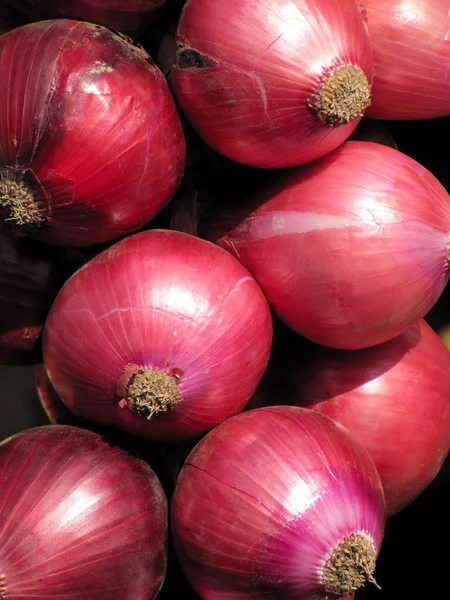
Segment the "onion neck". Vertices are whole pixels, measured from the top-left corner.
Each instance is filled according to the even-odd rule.
[[[14,171],[10,169],[2,169],[0,172],[0,210],[3,214],[5,221],[10,223],[20,229],[27,229],[39,227],[45,221],[42,209],[35,200],[34,195],[30,187],[26,181],[21,171]]]
[[[313,97],[308,104],[321,121],[332,127],[350,123],[355,118],[363,116],[364,112],[370,103],[370,86],[365,74],[361,68],[348,64],[336,67],[327,72],[323,77]]]
[[[321,582],[324,588],[325,592],[340,597],[348,595],[360,588],[367,580],[379,587],[373,576],[377,555],[375,546],[371,538],[367,535],[363,533],[357,533],[343,538],[336,545],[330,553],[326,560],[321,573]]]
[[[118,385],[118,389],[119,395],[123,398],[119,404],[122,408],[127,407],[133,412],[150,420],[154,416],[172,410],[180,400],[179,380],[179,376],[172,373],[165,373],[159,370],[151,368],[141,368],[134,365],[129,365],[125,371]]]

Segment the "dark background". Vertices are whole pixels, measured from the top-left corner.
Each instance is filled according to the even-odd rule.
[[[447,545],[450,535],[450,460],[447,460],[438,476],[426,491],[409,507],[387,522],[385,538],[375,574],[382,591],[371,585],[357,593],[356,600],[402,600],[410,597],[431,599],[449,595],[446,579],[450,557],[450,550]],[[430,170],[450,191],[450,180],[448,144],[450,137],[450,118],[412,123],[408,122],[385,123],[395,139],[400,150],[413,157]],[[34,384],[34,372],[32,367],[0,367],[0,440],[26,428],[46,424],[47,420],[36,396]],[[439,333],[450,321],[450,287],[448,287],[434,308],[427,316],[427,321]],[[172,559],[170,570],[175,572],[165,585],[159,599],[196,598],[187,590],[181,593],[182,576],[177,572]]]

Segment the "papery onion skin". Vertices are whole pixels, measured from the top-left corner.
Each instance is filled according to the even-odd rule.
[[[91,22],[109,27],[128,34],[138,34],[154,20],[167,0],[6,0],[11,6],[27,15],[34,20],[60,19],[65,18]]]
[[[185,159],[185,141],[177,110],[164,78],[144,50],[131,44],[126,38],[94,24],[60,19],[30,24],[10,32],[0,38],[0,75],[5,85],[0,86],[0,104],[3,108],[0,121],[0,211],[14,229],[46,243],[67,246],[89,246],[102,243],[136,231],[153,218],[169,201],[175,192],[183,174]],[[29,205],[24,208],[16,195],[12,204],[13,184],[24,192]]]
[[[277,331],[272,356],[262,382],[248,408],[283,403],[312,409],[328,416],[345,426],[366,448],[373,458],[383,484],[388,518],[402,510],[417,498],[437,475],[450,449],[450,353],[430,326],[423,319],[403,334],[384,344],[361,350],[345,352],[307,343],[286,328]]]
[[[106,250],[72,276],[61,289],[47,319],[44,334],[44,363],[51,381],[62,400],[75,415],[101,425],[116,427],[138,437],[159,441],[177,442],[198,436],[243,409],[256,389],[268,361],[272,339],[272,322],[268,304],[258,285],[242,265],[222,249],[196,237],[172,231],[152,230],[130,236]],[[136,382],[135,375],[141,369],[177,379],[175,385],[179,395],[166,412],[153,415],[137,414],[128,401],[130,388]]]
[[[271,0],[264,2],[249,0],[235,0],[225,3],[220,0],[189,0],[185,6],[180,20],[176,39],[179,49],[171,77],[177,100],[194,127],[211,147],[235,161],[258,167],[272,168],[292,166],[308,162],[326,154],[341,144],[356,127],[363,110],[344,124],[332,126],[323,122],[311,107],[326,75],[338,66],[351,65],[357,68],[365,82],[355,87],[370,94],[372,75],[372,57],[367,32],[356,3],[352,0],[333,2],[326,0]]]
[[[336,596],[324,592],[320,579],[324,560],[339,540],[356,532],[363,532],[370,537],[378,553],[381,544],[384,524],[384,499],[380,480],[372,460],[367,452],[344,428],[322,415],[296,407],[280,406],[249,411],[222,423],[200,441],[188,457],[179,477],[171,507],[172,532],[176,551],[184,571],[193,587],[204,600],[221,600],[230,597],[250,600],[284,598],[288,600],[324,599]]]
[[[78,264],[68,256],[69,251],[58,249],[58,253],[49,247],[24,238],[14,238],[6,226],[0,222],[0,364],[18,365],[35,363],[41,361],[41,334],[47,314],[60,288]]]
[[[372,102],[365,114],[380,119],[426,119],[450,115],[450,79],[448,75],[448,66],[450,62],[449,32],[450,26],[450,6],[448,0],[358,0],[366,22],[373,49],[373,58],[375,75],[372,88]]]
[[[163,582],[166,570],[168,517],[167,502],[158,479],[146,463],[109,443],[96,433],[75,427],[50,425],[22,431],[0,444],[0,477],[2,484],[0,495],[0,561],[1,567],[0,596],[10,600],[65,597],[74,600],[151,600],[155,598]]]
[[[450,204],[447,192],[431,173],[411,158],[394,149],[374,142],[346,142],[337,150],[316,162],[293,171],[237,207],[230,203],[216,209],[200,223],[199,235],[215,242],[238,258],[259,283],[275,313],[296,332],[317,343],[343,349],[357,349],[384,342],[400,334],[424,316],[440,297],[449,277],[448,260],[450,221]]]

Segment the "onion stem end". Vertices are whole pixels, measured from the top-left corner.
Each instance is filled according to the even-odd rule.
[[[339,66],[327,72],[323,78],[314,96],[308,103],[313,112],[326,124],[330,126],[337,126],[347,124],[357,117],[362,117],[370,102],[370,86],[365,74],[360,68],[353,65],[348,64]]]
[[[140,369],[130,377],[125,390],[125,402],[129,409],[139,415],[150,419],[155,415],[167,412],[173,409],[180,399],[180,393],[178,384],[179,380],[179,376],[172,374],[167,374],[160,371],[149,368],[150,369]]]
[[[27,229],[39,226],[46,220],[43,217],[43,211],[35,200],[33,193],[25,181],[21,172],[15,172],[11,170],[2,170],[0,173],[0,210],[3,214],[5,222],[10,222],[15,226],[22,229]]]
[[[370,537],[363,533],[352,534],[341,539],[328,556],[322,569],[321,580],[326,593],[332,594],[338,597],[346,596],[357,590],[368,581],[379,587],[373,576],[377,554],[374,544]]]

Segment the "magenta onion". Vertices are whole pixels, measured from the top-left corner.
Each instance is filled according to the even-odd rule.
[[[381,482],[370,455],[344,428],[323,415],[297,407],[281,406],[254,410],[239,415],[221,424],[200,441],[188,457],[180,474],[172,503],[172,529],[176,552],[186,575],[194,589],[206,600],[221,600],[227,598],[252,599],[319,600],[342,597],[360,587],[366,579],[373,581],[372,574],[383,536],[384,520],[384,502]]]
[[[421,321],[393,340],[371,348],[345,352],[303,342],[299,336],[287,330],[275,338],[274,348],[266,373],[251,405],[258,406],[283,403],[313,409],[334,419],[346,427],[366,448],[374,460],[384,488],[387,516],[391,516],[410,504],[431,482],[439,471],[450,449],[450,353],[437,335],[425,321]]]
[[[450,115],[450,80],[448,73],[450,58],[449,38],[450,40],[450,6],[448,0],[358,0],[363,11],[373,48],[375,77],[373,83],[371,105],[367,111],[368,115],[381,119],[425,119]]]
[[[28,239],[12,237],[5,225],[0,221],[0,364],[22,364],[38,362],[41,358],[41,334],[47,314],[56,295],[63,283],[81,262],[81,257],[67,249],[58,249],[58,251]]]
[[[230,203],[219,208],[201,222],[200,235],[215,242],[238,257],[259,283],[274,311],[292,329],[315,342],[338,348],[355,349],[381,343],[400,334],[426,314],[439,298],[449,278],[448,257],[450,221],[450,206],[448,193],[429,171],[409,157],[396,150],[380,144],[354,141],[345,143],[337,150],[314,163],[280,176],[277,181],[237,206]]]
[[[0,444],[0,479],[2,483],[0,494],[0,597],[9,600],[47,598],[80,600],[150,600],[155,598],[163,582],[166,568],[167,522],[167,502],[159,482],[151,468],[143,461],[108,443],[98,434],[75,427],[51,425],[23,431]]]
[[[74,21],[56,20],[36,23],[11,31],[0,38],[0,75],[4,84],[0,89],[0,213],[15,230],[51,244],[86,246],[101,243],[138,230],[166,205],[176,190],[183,173],[185,157],[185,142],[178,114],[164,78],[145,51],[104,27]]]
[[[272,325],[269,307],[260,289],[243,266],[223,250],[201,239],[174,231],[150,230],[124,239],[96,257],[71,277],[62,288],[48,316],[44,332],[44,362],[51,381],[62,400],[75,415],[101,425],[116,427],[139,437],[174,442],[196,437],[244,408],[258,385],[268,360],[272,338]]]
[[[171,74],[174,90],[181,107],[199,133],[212,148],[238,162],[265,168],[292,166],[307,162],[324,155],[339,146],[353,131],[369,102],[372,77],[372,56],[366,29],[355,0],[332,2],[325,0],[234,0],[228,3],[217,0],[188,0],[182,13],[176,39],[178,47],[176,59]]]
[[[166,0],[6,0],[11,6],[24,13],[34,20],[58,19],[65,18],[87,21],[110,27],[129,34],[138,34],[155,19]]]

